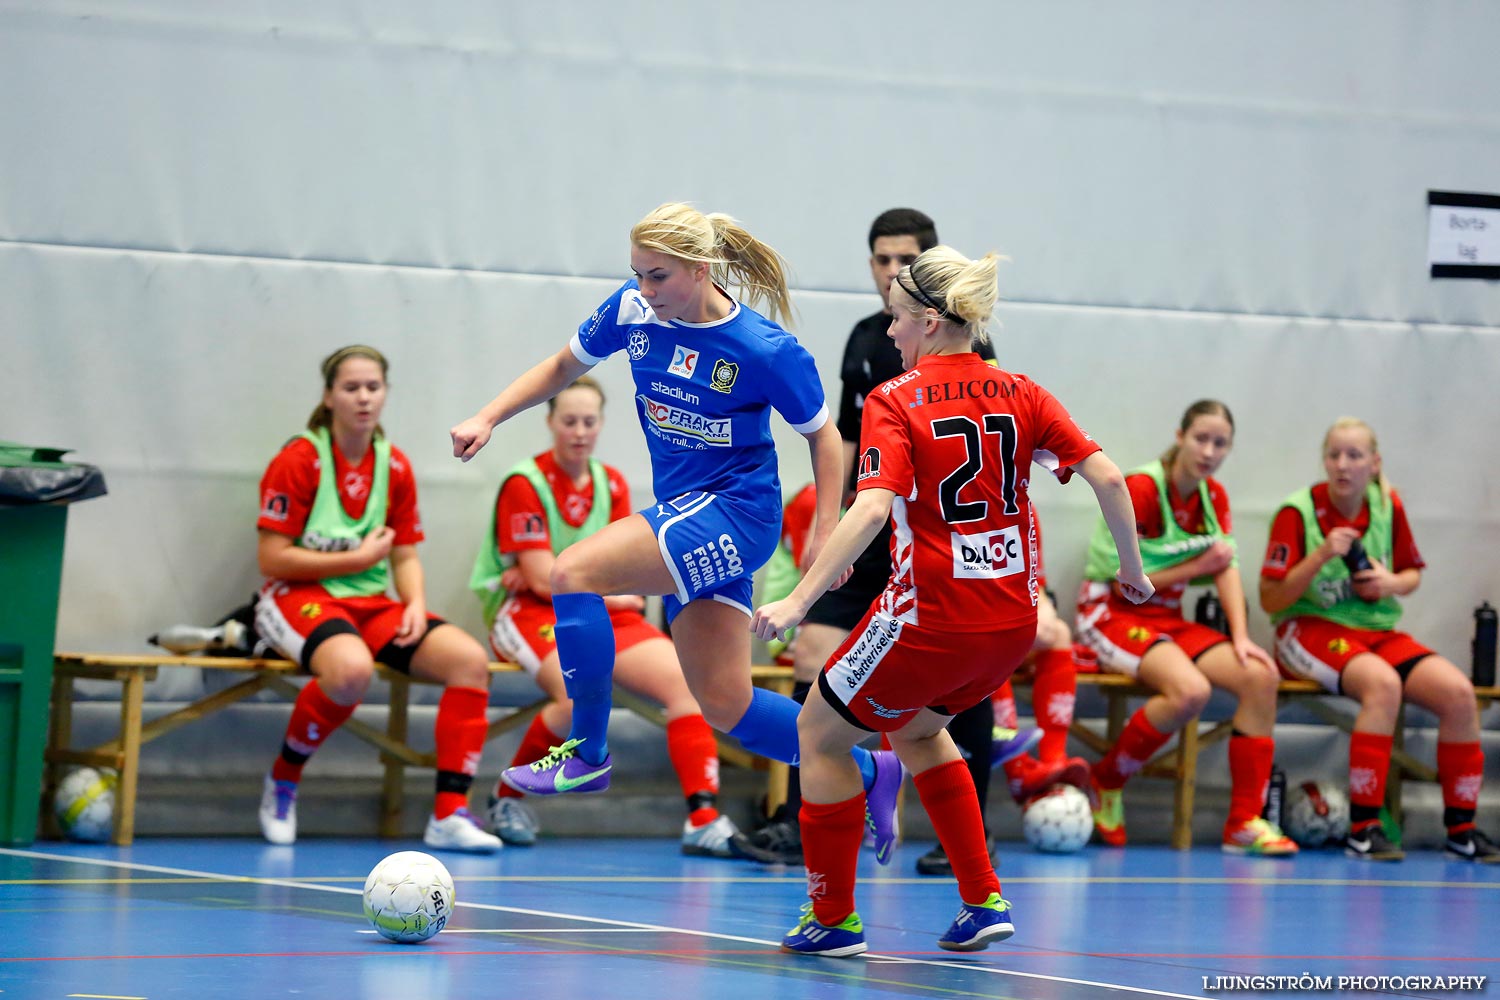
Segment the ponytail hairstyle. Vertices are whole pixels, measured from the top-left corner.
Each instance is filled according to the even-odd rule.
[[[1231,427],[1231,432],[1235,431],[1235,423],[1231,412],[1225,403],[1211,399],[1200,399],[1189,406],[1184,412],[1178,428],[1179,432],[1186,433],[1199,416],[1222,416]],[[1179,446],[1175,440],[1159,458],[1165,471],[1170,472],[1179,451]]]
[[[1356,417],[1344,416],[1337,419],[1325,433],[1321,449],[1326,455],[1329,439],[1334,431],[1349,429],[1361,429],[1369,436],[1371,455],[1380,458],[1380,453],[1377,439],[1373,428],[1365,421]],[[1386,477],[1382,462],[1376,477],[1376,481],[1380,489],[1384,503],[1387,507],[1391,504],[1392,485]]]
[[[325,390],[332,389],[337,378],[338,371],[343,362],[351,358],[358,357],[374,361],[380,368],[383,380],[387,377],[388,361],[382,353],[373,347],[355,344],[341,348],[328,356],[322,361],[321,366]],[[331,427],[332,413],[321,400],[312,412],[307,423],[307,430],[314,431],[320,428]],[[375,430],[375,436],[384,436],[383,429],[378,423]]]
[[[939,245],[921,253],[913,263],[900,271],[895,279],[914,302],[913,314],[918,315],[931,308],[944,320],[966,329],[971,340],[983,344],[989,341],[987,327],[999,298],[997,278],[999,255],[991,251],[978,260],[971,260],[947,245]]]
[[[771,319],[789,327],[794,317],[787,282],[787,263],[778,252],[749,233],[738,221],[722,213],[703,214],[686,203],[666,203],[653,210],[632,228],[630,238],[633,245],[691,263],[709,264],[711,279],[720,286],[738,285],[747,304],[754,308],[762,304]]]
[[[555,395],[547,400],[548,416],[555,414],[557,396],[571,389],[580,388],[592,389],[600,398],[601,412],[606,401],[606,397],[601,385],[595,378],[587,374],[579,377]]]

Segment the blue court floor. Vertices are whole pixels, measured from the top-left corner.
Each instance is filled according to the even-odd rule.
[[[682,857],[674,840],[559,839],[485,858],[442,855],[456,882],[457,908],[448,928],[424,945],[393,945],[374,935],[361,914],[360,892],[368,871],[386,854],[422,846],[400,841],[308,839],[289,849],[250,840],[147,839],[127,848],[39,842],[31,849],[0,849],[0,998],[316,997],[320,1000],[475,998],[590,1000],[642,998],[1043,998],[1223,995],[1217,976],[1491,976],[1500,972],[1500,866],[1481,868],[1422,851],[1397,864],[1364,863],[1317,851],[1288,862],[1227,857],[1211,847],[1181,853],[1158,847],[1090,848],[1075,856],[1042,856],[1019,844],[1002,845],[1005,894],[1015,904],[1017,936],[969,957],[943,952],[934,943],[958,910],[954,884],[913,874],[913,863],[929,844],[903,844],[889,869],[862,858],[859,902],[872,952],[854,960],[811,959],[780,954],[775,947],[804,900],[802,873],[739,862]],[[1452,997],[1456,992],[1403,986],[1388,995]],[[1241,990],[1240,995],[1304,995],[1295,990]]]

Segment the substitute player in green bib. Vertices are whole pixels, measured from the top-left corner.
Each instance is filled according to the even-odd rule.
[[[357,345],[338,350],[323,361],[324,394],[304,433],[290,440],[271,462],[261,482],[258,559],[266,580],[256,603],[256,629],[274,648],[313,675],[296,700],[280,752],[265,780],[259,816],[263,835],[273,844],[294,844],[297,832],[296,797],[304,765],[330,734],[347,720],[367,692],[376,660],[394,669],[446,685],[436,717],[436,800],[423,840],[430,848],[484,853],[500,849],[501,841],[476,824],[465,806],[485,738],[489,674],[485,650],[465,632],[426,612],[424,573],[415,548],[423,538],[414,477],[405,455],[387,440],[379,424],[387,393],[385,356],[372,347]],[[392,583],[399,599],[388,595]]]
[[[1221,841],[1224,852],[1283,857],[1297,853],[1297,845],[1260,815],[1273,761],[1278,676],[1271,656],[1249,639],[1243,586],[1238,573],[1227,492],[1213,476],[1232,447],[1235,423],[1227,406],[1215,400],[1199,400],[1186,409],[1172,445],[1160,459],[1127,474],[1143,564],[1157,592],[1139,607],[1126,600],[1111,581],[1118,566],[1112,541],[1102,521],[1094,533],[1078,602],[1076,623],[1078,639],[1096,651],[1101,668],[1131,676],[1157,691],[1128,721],[1117,741],[1092,770],[1096,832],[1105,843],[1119,847],[1126,842],[1122,792],[1124,784],[1179,728],[1202,712],[1213,686],[1231,692],[1238,700],[1229,747],[1231,802]],[[1229,634],[1183,619],[1182,595],[1190,583],[1213,583],[1224,608]]]
[[[1278,662],[1290,676],[1308,678],[1359,703],[1349,748],[1350,829],[1345,854],[1365,860],[1399,861],[1405,853],[1388,839],[1379,820],[1400,705],[1409,700],[1438,716],[1437,772],[1442,791],[1447,855],[1463,860],[1500,863],[1500,849],[1474,825],[1484,761],[1472,681],[1451,662],[1396,628],[1403,609],[1396,598],[1416,591],[1425,565],[1415,543],[1400,496],[1387,482],[1374,432],[1364,421],[1348,417],[1337,420],[1325,435],[1322,451],[1326,480],[1288,496],[1275,516],[1261,573],[1260,600],[1276,626]]]

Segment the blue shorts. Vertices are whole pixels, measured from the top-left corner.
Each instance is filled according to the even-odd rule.
[[[697,599],[713,599],[740,609],[748,616],[752,613],[753,574],[769,559],[777,545],[780,522],[777,512],[755,509],[719,494],[691,492],[638,511],[652,527],[665,562],[677,585],[677,593],[663,597],[666,617],[669,624],[687,603]]]

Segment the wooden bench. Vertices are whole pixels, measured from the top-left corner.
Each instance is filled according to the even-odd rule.
[[[308,676],[288,660],[160,654],[130,655],[57,652],[54,660],[49,737],[45,757],[45,795],[49,798],[67,764],[114,768],[119,774],[112,842],[122,846],[133,842],[141,746],[180,727],[203,719],[266,689],[294,700],[300,690],[291,678]],[[341,728],[380,751],[383,769],[379,834],[384,837],[400,836],[405,767],[436,768],[435,753],[416,750],[407,742],[411,684],[424,682],[377,664],[379,676],[389,684],[387,725],[384,731],[351,717]],[[242,681],[147,722],[142,722],[145,683],[155,679],[161,668],[189,667],[247,675]],[[120,726],[115,738],[85,750],[72,747],[73,682],[79,678],[121,683]],[[549,701],[544,695],[488,724],[487,740],[528,723]],[[616,687],[615,702],[662,728],[667,723],[659,706]],[[764,768],[767,764],[732,742],[720,741],[719,759],[734,766]],[[790,670],[768,667],[754,669],[752,679],[790,689]],[[510,662],[491,662],[491,674],[516,672],[521,668]],[[50,807],[43,810],[46,834],[58,836]]]

